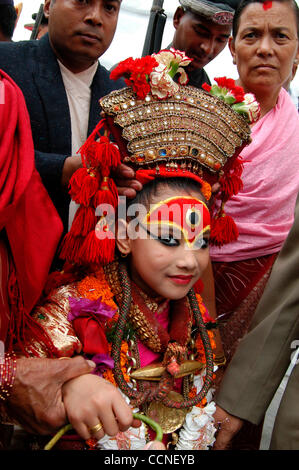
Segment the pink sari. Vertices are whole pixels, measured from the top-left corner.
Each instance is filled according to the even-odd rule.
[[[239,232],[238,240],[220,248],[214,247],[210,250],[215,280],[216,306],[223,345],[228,361],[232,357],[239,341],[246,333],[257,305],[263,292],[276,257],[293,223],[295,203],[299,189],[299,118],[296,109],[287,92],[283,88],[280,92],[276,106],[255,124],[252,130],[252,143],[241,152],[244,162],[243,181],[243,189],[226,204],[225,211],[235,219]]]
[[[279,252],[294,220],[294,210],[299,187],[299,118],[295,107],[287,92],[283,88],[280,92],[276,106],[254,125],[252,132],[252,143],[242,151],[244,166],[242,177],[243,181],[243,189],[229,200],[225,206],[226,213],[232,216],[237,224],[239,232],[238,240],[220,248],[212,247],[211,252],[212,261],[227,262],[250,259]]]

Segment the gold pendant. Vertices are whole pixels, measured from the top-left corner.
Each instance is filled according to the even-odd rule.
[[[162,375],[166,368],[162,366],[162,363],[155,363],[142,368],[135,370],[130,373],[130,377],[136,380],[140,380],[159,381]],[[204,364],[200,362],[192,360],[186,360],[180,366],[178,374],[175,375],[175,378],[180,378],[189,375],[201,370],[204,366]]]
[[[167,407],[161,402],[156,401],[152,401],[148,407],[146,414],[147,416],[157,422],[161,426],[163,433],[167,434],[175,432],[178,429],[183,425],[186,417],[191,408],[186,408],[180,409]],[[181,402],[184,400],[183,396],[176,392],[172,391],[167,395],[168,399],[179,402]]]

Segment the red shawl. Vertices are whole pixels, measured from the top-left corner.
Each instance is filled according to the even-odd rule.
[[[10,308],[8,315],[1,310],[0,337],[3,341],[6,337],[10,321],[10,341],[14,338],[20,340],[25,323],[31,323],[29,314],[41,295],[62,231],[62,223],[42,183],[34,164],[34,151],[29,117],[22,92],[7,74],[0,70],[0,233],[6,233],[10,251],[13,261],[7,286],[9,298]]]

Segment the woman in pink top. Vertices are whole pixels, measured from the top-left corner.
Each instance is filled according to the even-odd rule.
[[[242,177],[244,188],[225,205],[225,212],[236,220],[239,233],[238,240],[220,248],[212,247],[211,254],[215,283],[216,308],[225,356],[228,362],[249,325],[270,273],[272,265],[292,225],[295,203],[299,188],[299,118],[295,107],[288,94],[282,87],[293,66],[298,60],[298,7],[294,0],[277,0],[264,2],[260,0],[244,0],[234,16],[233,35],[229,43],[234,62],[237,66],[239,73],[237,84],[243,87],[246,92],[254,93],[260,104],[261,110],[260,118],[252,127],[252,143],[242,151],[244,166]]]

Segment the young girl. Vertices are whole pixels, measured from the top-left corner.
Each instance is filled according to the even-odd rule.
[[[199,184],[182,178],[159,179],[147,184],[127,210],[137,205],[146,209],[146,216],[119,221],[116,236],[116,244],[119,259],[95,270],[76,285],[76,297],[72,294],[68,316],[83,346],[83,352],[100,365],[95,369],[103,378],[93,375],[84,376],[71,381],[64,386],[64,401],[70,421],[81,436],[87,440],[92,434],[91,430],[100,422],[103,427],[95,436],[101,438],[104,432],[114,438],[105,437],[99,441],[100,448],[143,448],[146,443],[145,425],[117,435],[117,431],[124,431],[132,421],[132,415],[116,388],[105,382],[117,383],[123,395],[128,395],[134,406],[160,422],[165,433],[174,432],[183,425],[194,395],[200,391],[203,385],[202,375],[197,375],[195,381],[191,380],[191,373],[203,372],[205,357],[199,333],[200,326],[189,302],[195,302],[207,322],[209,318],[199,297],[188,300],[187,295],[190,289],[200,278],[208,263],[209,251],[210,218],[208,209]],[[204,448],[213,442],[214,429],[212,425],[213,404],[193,411],[194,416],[205,415],[205,426],[199,425],[195,433],[197,446]],[[205,339],[210,357],[209,384],[213,368],[212,357],[209,346],[209,338],[206,333]],[[126,315],[124,308],[126,290],[130,291],[130,308]],[[204,399],[209,387],[207,386],[197,401],[201,407],[206,403]],[[165,399],[171,402],[172,409],[163,404]],[[200,441],[201,433],[207,435]],[[181,408],[181,399],[186,404]],[[169,211],[172,215],[170,222]]]
[[[100,101],[107,118],[95,130],[81,150],[83,166],[72,178],[70,192],[72,197],[79,205],[72,227],[63,244],[61,255],[67,261],[64,271],[51,277],[52,286],[57,285],[33,314],[52,342],[52,349],[32,340],[31,353],[65,358],[81,353],[95,362],[95,372],[71,380],[63,386],[63,399],[70,423],[83,440],[99,449],[143,449],[152,436],[151,430],[133,418],[132,410],[143,413],[161,425],[168,446],[177,449],[206,449],[214,443],[212,388],[213,370],[213,324],[199,294],[200,279],[209,262],[209,239],[218,244],[228,242],[236,236],[235,227],[223,209],[230,192],[236,192],[240,184],[240,166],[237,157],[240,150],[251,139],[247,120],[218,98],[182,84],[186,79],[183,67],[190,62],[182,52],[171,50],[141,59],[124,61],[113,72],[114,77],[124,74],[130,87],[110,94]],[[137,178],[143,185],[143,189],[125,208],[119,204],[116,225],[114,218],[117,202],[117,192],[109,173],[120,163],[119,147],[124,162],[135,169]],[[222,83],[222,94],[231,103],[238,104],[243,114],[247,111],[233,82],[228,80]],[[213,225],[210,216],[211,184],[217,182],[220,186]],[[103,124],[116,139],[118,147],[98,133]],[[180,73],[180,85],[171,80],[175,73]]]

